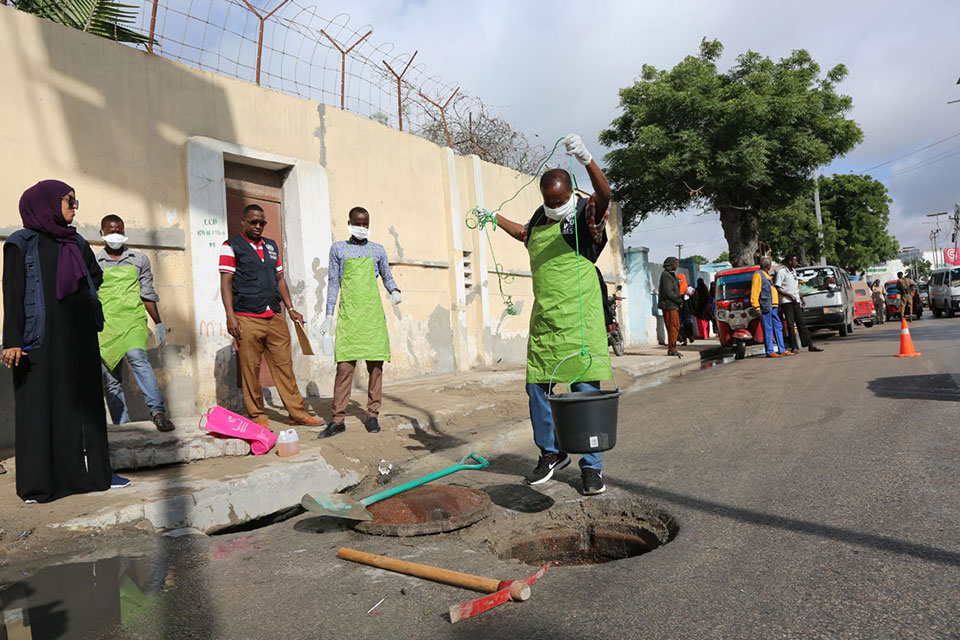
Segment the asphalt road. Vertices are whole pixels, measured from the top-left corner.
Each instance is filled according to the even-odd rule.
[[[165,541],[152,552],[172,556],[171,587],[141,622],[103,632],[106,637],[300,638],[867,638],[960,638],[960,319],[926,318],[910,326],[920,358],[897,358],[899,324],[862,329],[845,339],[820,333],[826,352],[779,359],[750,358],[681,377],[622,398],[618,446],[606,455],[607,500],[640,499],[655,502],[675,517],[681,529],[673,541],[648,554],[603,565],[553,568],[535,585],[529,602],[508,604],[453,626],[444,615],[448,605],[474,597],[470,593],[335,560],[335,548],[344,545],[496,577],[519,576],[530,568],[497,559],[475,542],[485,523],[475,524],[473,533],[401,539],[373,538],[305,516],[245,534],[200,540]],[[524,436],[495,459],[490,472],[469,472],[463,481],[474,486],[497,484],[505,494],[530,495],[517,476],[533,464],[534,449]],[[574,466],[534,494],[550,505],[578,500],[579,475]]]

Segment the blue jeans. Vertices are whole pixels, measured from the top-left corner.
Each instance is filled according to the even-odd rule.
[[[539,447],[542,455],[561,453],[557,447],[554,429],[554,423],[547,396],[552,390],[552,386],[548,383],[526,383],[526,389],[529,399],[530,420],[533,426],[535,444]],[[600,454],[583,454],[579,464],[581,468],[593,468],[599,470],[603,467]],[[572,391],[587,391],[600,389],[600,382],[579,382],[572,385]]]
[[[778,352],[781,353],[785,352],[783,334],[783,324],[778,312],[778,308],[774,307],[771,311],[762,313],[761,319],[764,338],[765,350],[766,354],[770,354],[774,352],[774,339],[775,339]]]
[[[162,396],[151,365],[144,350],[135,348],[127,351],[125,357],[133,374],[135,380],[143,395],[152,416],[165,412],[164,400]],[[130,421],[125,401],[122,380],[123,359],[111,372],[105,364],[101,363],[104,386],[106,394],[107,404],[114,424],[121,425]]]

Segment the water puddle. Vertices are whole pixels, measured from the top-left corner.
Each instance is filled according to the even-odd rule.
[[[110,627],[127,627],[147,616],[158,606],[158,595],[172,584],[172,575],[166,560],[144,557],[118,556],[101,560],[54,565],[40,570],[0,589],[0,637],[14,639],[46,640],[57,638],[82,638]]]

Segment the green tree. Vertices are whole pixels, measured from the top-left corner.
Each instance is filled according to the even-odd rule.
[[[759,227],[760,239],[770,244],[774,257],[782,260],[793,252],[805,264],[824,254],[828,263],[840,266],[852,273],[896,256],[900,245],[888,231],[890,198],[884,185],[870,176],[847,174],[836,174],[819,180],[824,240],[821,245],[817,232],[812,190],[805,192],[789,206],[777,211],[766,211],[761,214]]]
[[[709,260],[704,257],[704,256],[698,254],[690,256],[687,257],[696,260],[699,265],[701,265],[709,263]]]
[[[729,261],[730,257],[729,252],[725,251],[724,250],[714,261],[715,263],[724,262],[725,262]]]
[[[821,77],[820,68],[807,51],[799,50],[776,62],[751,50],[739,56],[731,70],[721,74],[716,65],[722,51],[721,42],[702,40],[699,56],[688,56],[668,72],[644,64],[640,80],[620,91],[621,113],[601,135],[601,143],[613,148],[607,155],[608,175],[624,213],[628,232],[651,213],[668,213],[692,207],[718,211],[733,265],[752,264],[758,248],[757,222],[761,211],[785,208],[807,189],[814,169],[851,150],[862,138],[862,131],[846,114],[852,107],[852,98],[836,93],[835,86],[848,74],[844,65],[837,65]]]
[[[13,0],[12,4],[18,9],[63,25],[115,41],[133,44],[149,44],[150,38],[128,27],[136,23],[138,7],[121,3],[114,0]]]

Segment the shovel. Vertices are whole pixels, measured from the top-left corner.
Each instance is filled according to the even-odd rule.
[[[338,494],[334,495],[321,495],[317,498],[310,494],[304,494],[300,504],[308,511],[322,515],[362,521],[368,521],[373,519],[373,515],[365,508],[369,505],[462,470],[477,470],[489,466],[489,461],[472,452],[462,458],[460,462],[444,469],[364,498],[359,501],[355,501],[346,496]],[[471,459],[477,462],[473,464],[466,464]]]

